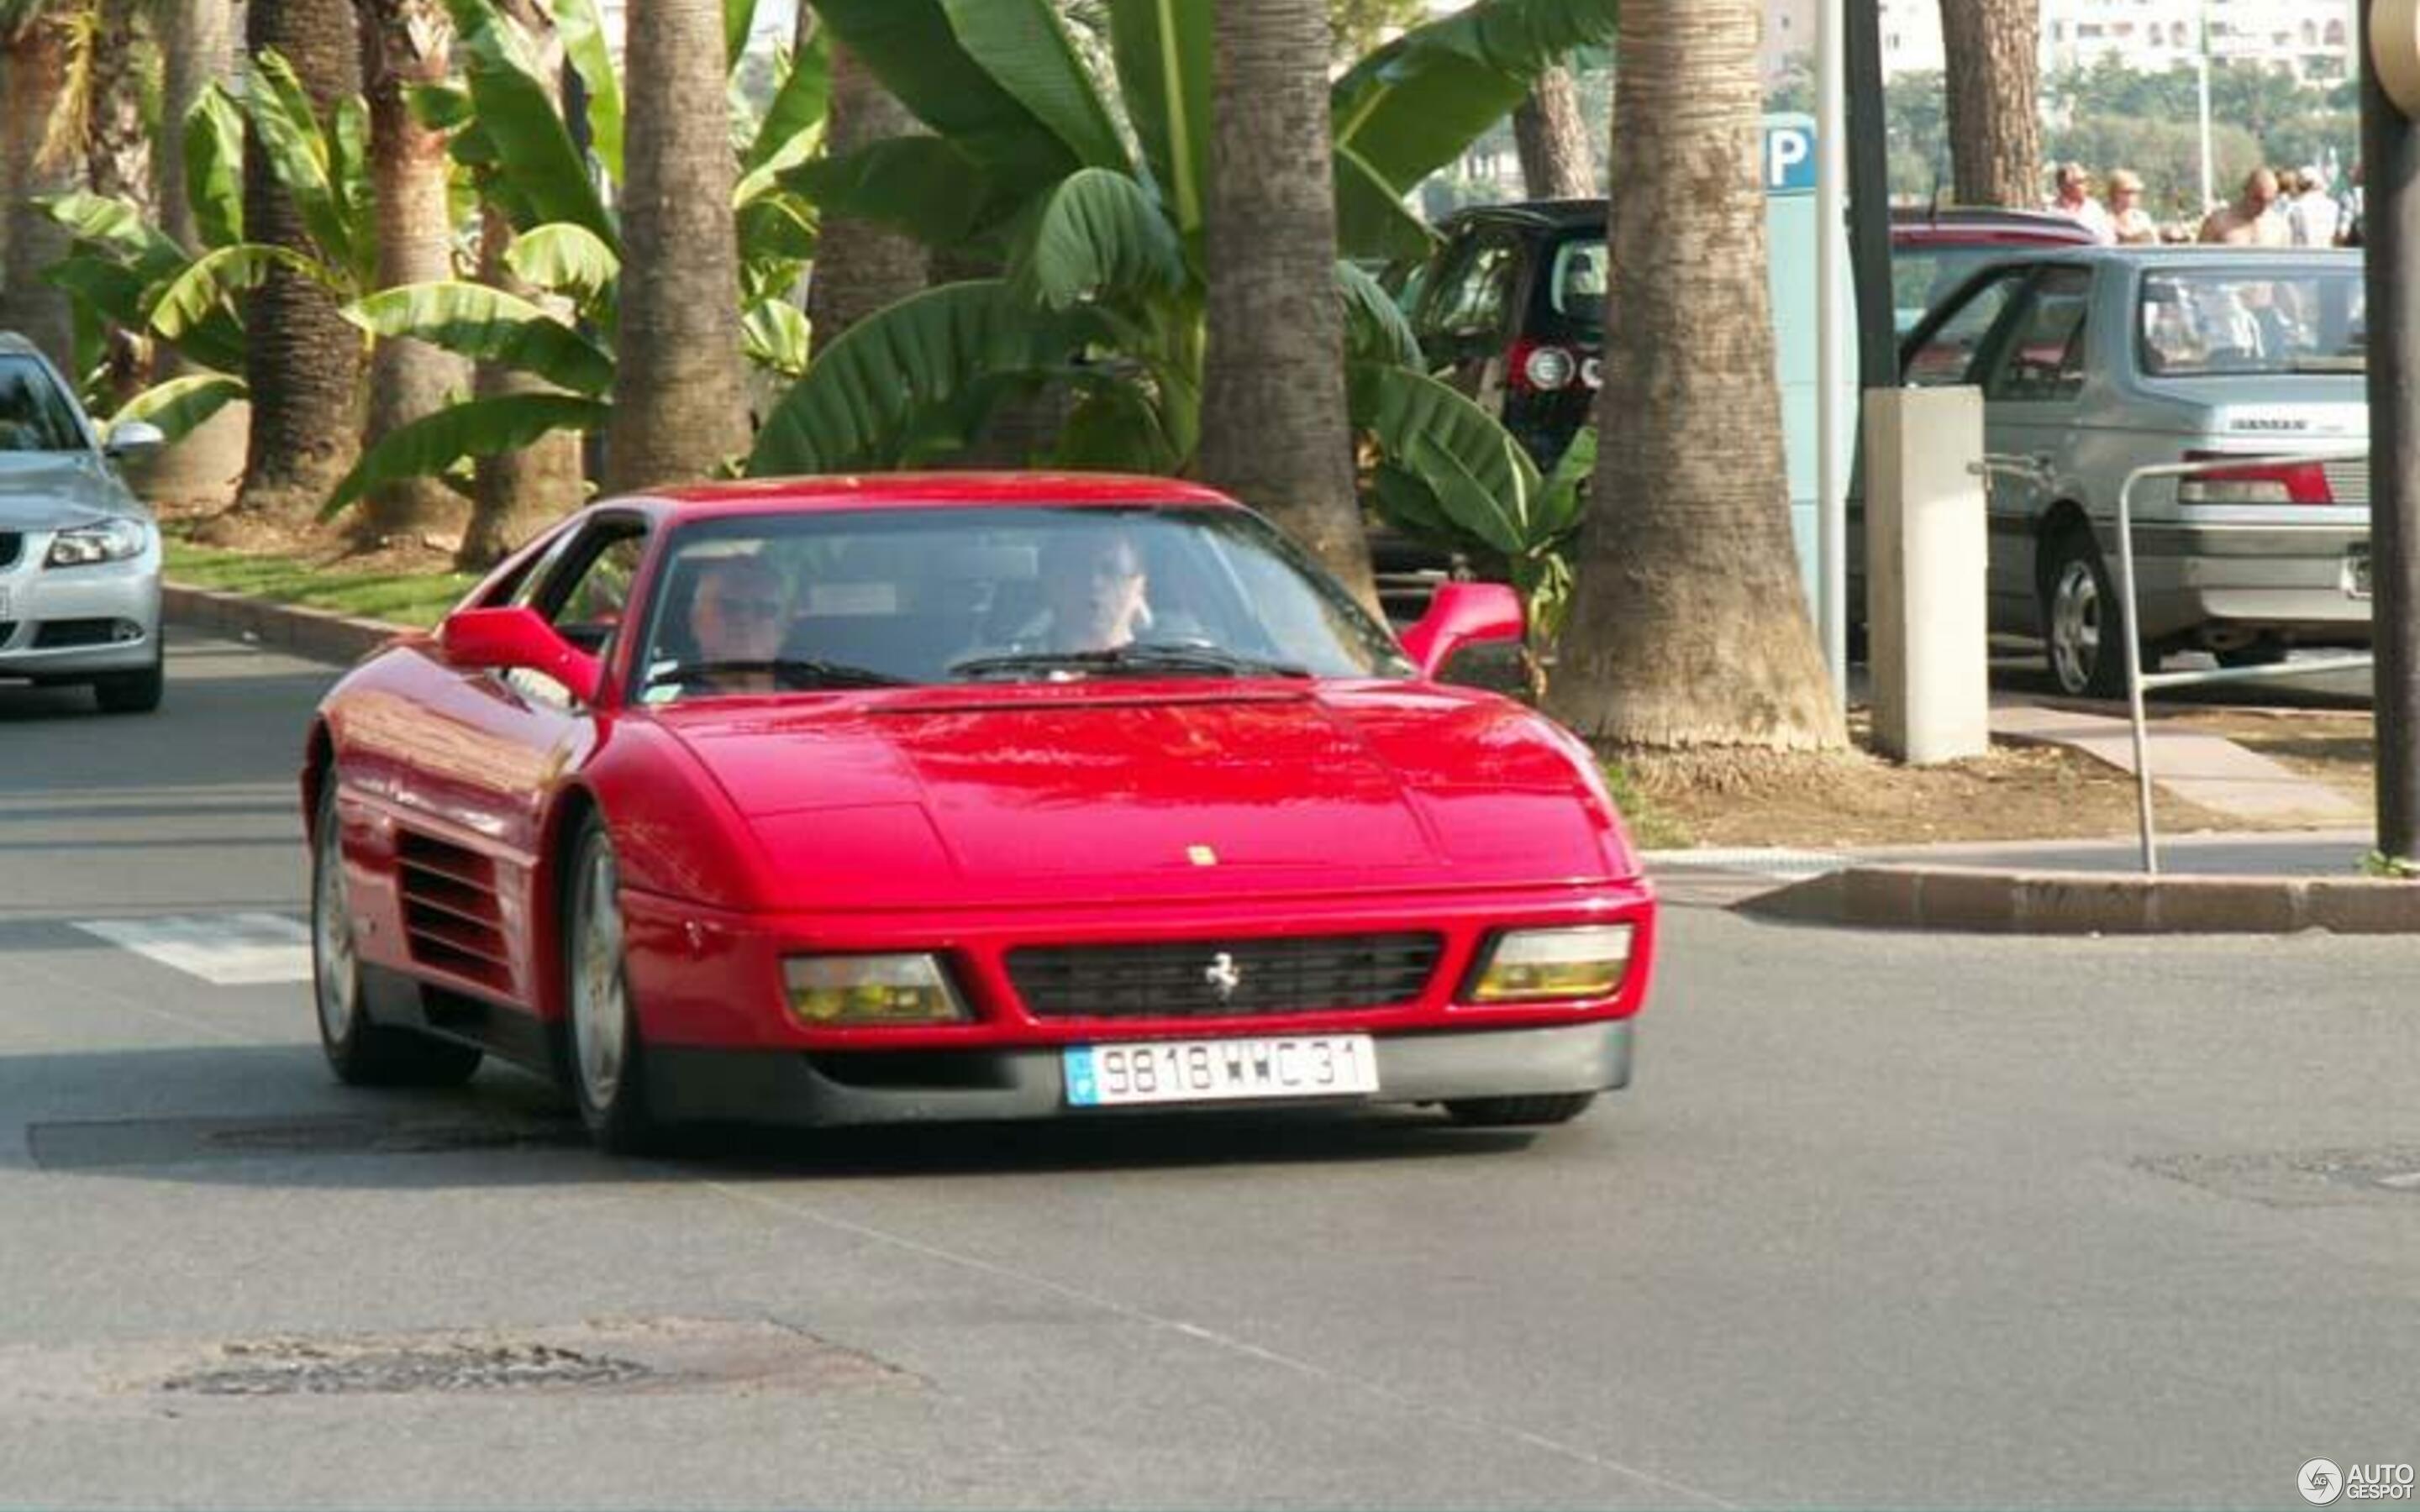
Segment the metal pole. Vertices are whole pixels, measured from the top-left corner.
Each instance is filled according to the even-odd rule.
[[[2369,407],[2375,716],[2377,735],[2378,849],[2389,863],[2409,867],[2420,861],[2420,435],[2413,426],[2414,377],[2420,374],[2420,301],[2412,299],[2405,263],[2420,252],[2420,157],[2413,123],[2386,99],[2370,47],[2371,6],[2363,6],[2361,108],[2366,181],[2366,390]]]
[[[1858,330],[1859,384],[1863,390],[1899,386],[1898,346],[1891,283],[1890,193],[1887,165],[1887,122],[1882,58],[1879,0],[1846,0],[1844,51],[1848,135],[1846,143],[1851,220],[1851,256]]]
[[[2200,0],[2200,42],[2197,75],[2201,200],[2200,212],[2205,215],[2216,207],[2211,98],[2211,58],[2209,0]]]
[[[1846,710],[1848,661],[1846,482],[1840,440],[1848,337],[1854,313],[1846,304],[1841,254],[1846,228],[1846,139],[1843,31],[1845,0],[1819,0],[1816,73],[1818,89],[1816,142],[1817,315],[1817,513],[1820,628],[1836,703]],[[1847,396],[1848,419],[1856,414],[1854,396]]]
[[[2118,528],[2120,573],[2118,613],[2103,616],[2104,636],[2112,624],[2123,643],[2133,755],[2138,792],[2138,824],[2142,870],[2147,876],[2158,875],[2152,783],[2149,758],[2139,637],[2134,632],[2137,599],[2134,558],[2132,543],[2132,500],[2135,483],[2144,475],[2140,471],[2123,481],[2118,500]]]

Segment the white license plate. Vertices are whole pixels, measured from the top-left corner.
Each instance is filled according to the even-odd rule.
[[[2347,554],[2347,591],[2350,596],[2366,599],[2372,597],[2371,558],[2368,546],[2365,544],[2349,548]]]
[[[1179,1041],[1069,1047],[1062,1052],[1068,1103],[1076,1107],[1317,1097],[1371,1093],[1378,1088],[1373,1041],[1368,1035],[1321,1035],[1209,1041]]]

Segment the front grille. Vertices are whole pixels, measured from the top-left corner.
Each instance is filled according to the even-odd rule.
[[[1249,1016],[1392,1006],[1417,999],[1435,970],[1444,943],[1433,933],[1377,935],[1255,938],[1112,946],[1022,947],[1007,952],[1009,977],[1029,1011],[1039,1018],[1113,1018]]]
[[[16,563],[23,548],[23,536],[21,532],[0,532],[0,569]]]
[[[2368,505],[2370,499],[2370,481],[2369,465],[2366,459],[2326,462],[2322,467],[2335,503],[2347,505]]]
[[[38,625],[33,644],[36,649],[58,649],[112,644],[115,621],[102,618],[51,621]]]

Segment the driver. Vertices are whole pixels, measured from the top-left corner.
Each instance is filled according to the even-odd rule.
[[[1080,531],[1057,535],[1044,547],[1039,563],[1045,609],[1017,632],[1018,646],[1049,653],[1109,650],[1131,644],[1152,624],[1145,601],[1148,580],[1139,550],[1125,531]]]
[[[687,625],[700,673],[688,679],[691,686],[707,691],[733,693],[772,692],[778,688],[772,665],[779,657],[789,623],[789,588],[783,575],[761,557],[747,555],[714,560],[701,569]]]

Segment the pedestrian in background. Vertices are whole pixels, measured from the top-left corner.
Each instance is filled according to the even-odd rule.
[[[2113,239],[2118,244],[2145,244],[2159,241],[2160,234],[2157,224],[2142,205],[2143,182],[2139,176],[2128,169],[2119,168],[2112,171],[2109,177],[2107,211]]]
[[[2282,218],[2273,213],[2280,193],[2278,176],[2268,168],[2257,168],[2247,175],[2238,199],[2211,212],[2202,223],[2197,239],[2204,243],[2262,247],[2288,246],[2288,229]]]
[[[2091,182],[2089,173],[2079,163],[2071,162],[2057,165],[2055,174],[2055,195],[2044,206],[2048,211],[2067,216],[2085,225],[2099,242],[2107,243],[2115,239],[2107,210],[2090,193]]]
[[[2300,188],[2287,201],[2287,214],[2290,243],[2299,247],[2331,247],[2336,243],[2339,227],[2340,210],[2316,166],[2304,166],[2297,176]]]

